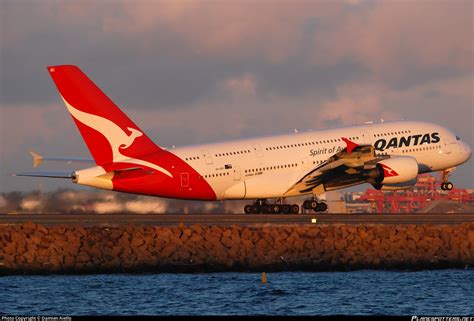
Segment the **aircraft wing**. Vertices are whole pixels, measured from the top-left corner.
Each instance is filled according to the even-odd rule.
[[[315,168],[305,175],[285,193],[289,196],[298,195],[304,193],[308,193],[312,191],[316,194],[320,194],[325,191],[339,188],[352,186],[364,183],[370,178],[368,170],[376,168],[376,163],[384,159],[389,158],[389,156],[376,156],[374,147],[371,145],[358,145],[342,138],[347,143],[347,147],[332,156],[326,161]]]

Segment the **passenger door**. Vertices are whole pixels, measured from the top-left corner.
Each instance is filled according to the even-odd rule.
[[[255,153],[256,157],[260,158],[263,157],[263,153],[261,149],[259,144],[252,144],[252,147]]]
[[[234,166],[233,169],[233,177],[234,181],[240,181],[241,177],[241,171],[239,166]]]
[[[210,165],[213,164],[212,154],[209,151],[205,150],[200,152],[202,153],[202,154],[205,161],[206,165]]]
[[[372,141],[371,137],[366,130],[361,130],[361,137],[363,144],[372,145]]]
[[[180,178],[181,188],[185,188],[189,187],[189,173],[187,172],[183,172],[180,174]]]

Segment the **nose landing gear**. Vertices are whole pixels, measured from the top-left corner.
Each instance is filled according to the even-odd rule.
[[[450,169],[449,169],[442,172],[442,178],[441,189],[445,191],[450,191],[453,189],[454,185],[452,182],[448,181],[450,174],[456,169],[455,167]]]
[[[444,190],[450,191],[452,190],[454,186],[452,182],[445,182],[441,183],[441,189]]]

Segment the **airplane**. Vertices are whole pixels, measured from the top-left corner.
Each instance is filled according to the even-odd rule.
[[[76,65],[60,65],[47,68],[93,159],[69,158],[45,158],[33,152],[35,167],[45,160],[94,162],[94,166],[72,172],[30,172],[15,174],[21,176],[64,178],[71,179],[74,183],[108,190],[178,199],[201,200],[253,200],[243,208],[246,214],[300,213],[299,204],[287,204],[287,198],[306,195],[311,196],[301,204],[306,211],[325,212],[328,205],[319,198],[325,192],[367,183],[380,190],[392,190],[412,188],[416,183],[418,174],[438,171],[442,171],[442,190],[453,190],[453,185],[447,178],[457,167],[470,159],[472,152],[470,147],[451,131],[437,124],[417,121],[400,121],[364,124],[365,125],[292,134],[239,140],[169,149],[157,145],[102,92]]]

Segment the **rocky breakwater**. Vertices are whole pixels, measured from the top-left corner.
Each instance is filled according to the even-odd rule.
[[[159,272],[230,271],[325,270],[346,270],[366,268],[377,269],[405,269],[438,268],[474,266],[474,222],[457,225],[350,225],[264,226],[256,227],[234,226],[224,227],[195,225],[171,227],[132,225],[118,227],[44,226],[32,223],[0,226],[0,274],[12,274],[33,273],[37,274],[68,273]]]

